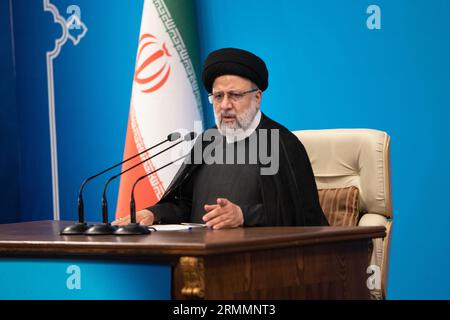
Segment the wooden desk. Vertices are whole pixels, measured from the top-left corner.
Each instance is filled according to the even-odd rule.
[[[366,281],[369,276],[366,271],[371,251],[371,239],[385,236],[385,227],[285,227],[241,228],[226,230],[195,229],[187,231],[157,232],[144,236],[60,236],[59,231],[72,222],[54,221],[41,221],[0,225],[0,259],[13,258],[24,258],[31,261],[42,258],[51,259],[83,259],[101,261],[123,261],[150,264],[155,263],[169,265],[171,272],[171,298],[180,299],[370,299]],[[135,276],[145,278],[145,274]]]

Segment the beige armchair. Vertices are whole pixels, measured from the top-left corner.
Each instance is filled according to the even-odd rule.
[[[327,130],[308,130],[294,131],[294,133],[305,146],[312,165],[318,189],[342,188],[356,186],[359,191],[359,226],[386,226],[386,238],[373,240],[373,252],[369,266],[378,266],[381,271],[381,287],[371,290],[372,297],[376,299],[386,299],[387,279],[390,245],[392,218],[391,186],[390,169],[390,138],[388,134],[382,131],[367,129],[331,129]]]

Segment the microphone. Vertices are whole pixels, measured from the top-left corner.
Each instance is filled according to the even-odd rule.
[[[174,132],[169,134],[166,139],[152,146],[137,154],[126,159],[121,162],[114,165],[84,180],[79,189],[77,206],[78,208],[78,223],[67,227],[63,229],[60,233],[62,235],[76,235],[83,234],[89,227],[84,220],[84,204],[82,195],[85,187],[88,182],[101,175],[129,161],[144,153],[157,147],[167,142],[171,142],[179,139],[182,135],[178,132]]]
[[[134,191],[136,186],[140,181],[158,171],[182,159],[188,157],[189,153],[185,155],[173,161],[172,161],[161,167],[152,171],[151,172],[140,177],[135,181],[132,188],[130,204],[130,224],[123,226],[118,227],[117,231],[114,231],[114,235],[136,235],[149,234],[150,230],[145,226],[136,223],[136,208],[134,195]]]
[[[102,202],[102,224],[96,224],[88,228],[84,233],[86,235],[104,235],[111,234],[118,228],[111,225],[108,221],[108,210],[106,192],[110,182],[129,171],[135,168],[145,162],[161,154],[185,141],[193,140],[196,136],[196,132],[190,132],[183,137],[183,139],[172,145],[164,149],[150,157],[144,160],[109,178],[105,184],[103,189]]]

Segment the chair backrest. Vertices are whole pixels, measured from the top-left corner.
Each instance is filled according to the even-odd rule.
[[[328,129],[324,130],[302,130],[293,132],[305,146],[312,165],[318,189],[341,188],[355,185],[359,190],[359,206],[362,213],[367,212],[380,214],[392,218],[390,167],[390,137],[386,132],[369,129]]]

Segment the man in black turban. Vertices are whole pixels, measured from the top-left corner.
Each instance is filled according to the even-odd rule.
[[[254,54],[244,50],[232,48],[225,48],[210,53],[203,66],[202,80],[209,95],[209,101],[213,103],[216,127],[205,131],[195,144],[188,161],[183,164],[159,202],[155,205],[138,212],[136,220],[142,224],[191,222],[204,223],[214,229],[230,228],[244,226],[299,226],[328,225],[319,203],[317,190],[310,162],[304,146],[288,129],[269,118],[260,111],[262,92],[268,88],[268,71],[263,60]],[[267,163],[267,155],[263,151],[270,153],[273,163]],[[127,224],[129,219],[113,222],[119,225]]]

